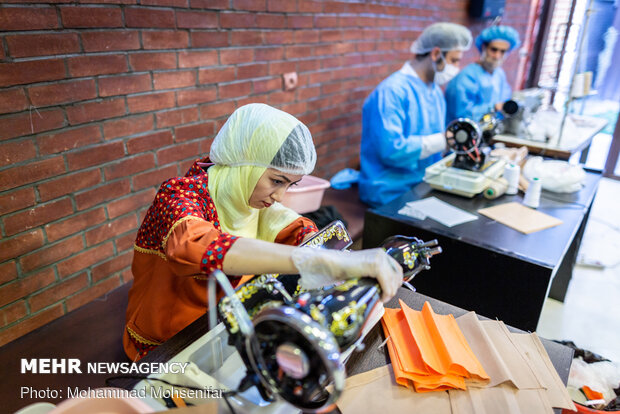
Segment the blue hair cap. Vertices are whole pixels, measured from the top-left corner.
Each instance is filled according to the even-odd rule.
[[[475,44],[479,51],[482,51],[482,46],[496,40],[502,40],[509,43],[509,52],[520,45],[519,34],[513,27],[500,25],[498,26],[492,26],[485,29],[476,37]]]

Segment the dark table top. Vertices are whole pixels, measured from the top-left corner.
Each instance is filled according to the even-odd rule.
[[[488,200],[480,194],[472,198],[468,198],[432,189],[427,183],[421,183],[397,199],[370,212],[437,234],[455,239],[499,253],[552,268],[558,266],[581,224],[594,198],[601,175],[587,171],[585,185],[580,191],[573,193],[556,193],[543,190],[541,194],[540,205],[537,210],[564,221],[561,225],[529,234],[524,234],[478,213],[478,209],[489,207],[510,202],[521,202],[523,198],[522,194],[512,195],[505,195],[494,200]],[[456,207],[477,215],[479,219],[451,227],[448,227],[430,218],[421,220],[398,214],[399,210],[408,202],[423,199],[431,196],[435,197]]]

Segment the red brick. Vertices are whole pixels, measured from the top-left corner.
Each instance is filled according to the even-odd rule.
[[[232,46],[244,46],[259,45],[263,44],[263,32],[259,31],[245,30],[243,31],[235,31],[231,32],[231,42],[230,42]]]
[[[75,196],[76,204],[78,210],[84,210],[104,202],[129,194],[131,191],[128,180],[121,180],[79,193]]]
[[[131,68],[135,71],[157,70],[162,69],[173,69],[177,67],[176,60],[176,55],[174,52],[164,53],[149,53],[134,53],[129,55],[129,60]]]
[[[293,2],[289,0],[268,0],[267,10],[271,12],[297,12],[297,6],[296,2]]]
[[[125,158],[121,161],[117,163],[109,165],[104,168],[106,182],[117,178],[129,176],[135,173],[144,171],[155,167],[154,154],[143,154],[141,155],[129,158]]]
[[[92,78],[87,80],[83,80],[64,82],[60,82],[41,86],[37,86],[28,88],[28,94],[33,105],[37,107],[63,104],[81,101],[95,98],[97,95],[95,82]]]
[[[307,109],[307,103],[305,102],[295,102],[297,103],[288,104],[281,107],[280,109],[286,112],[296,116],[305,113]]]
[[[172,89],[193,86],[196,84],[196,71],[177,71],[179,70],[171,72],[155,73],[153,75],[154,90]]]
[[[68,59],[68,65],[71,76],[76,77],[82,77],[126,72],[128,70],[127,63],[125,56],[118,54],[113,55],[90,55],[74,57]]]
[[[38,185],[39,195],[42,201],[46,201],[87,188],[91,187],[100,183],[101,181],[101,172],[96,168],[95,170],[90,170],[64,176],[58,179],[44,182],[44,183]]]
[[[28,300],[32,312],[35,312],[57,302],[60,302],[68,296],[88,286],[88,276],[85,272],[81,274],[68,280],[59,282],[35,295],[31,296]]]
[[[222,82],[226,82],[236,80],[234,68],[212,68],[208,69],[199,69],[199,84],[216,84]]]
[[[114,273],[121,271],[131,266],[132,261],[133,257],[133,252],[126,252],[125,254],[119,255],[108,261],[96,266],[92,270],[92,278],[93,282],[99,281],[109,276]]]
[[[101,223],[106,220],[105,212],[103,208],[99,208],[93,210],[75,215],[65,220],[46,225],[45,228],[46,234],[49,242],[53,242],[73,234],[77,233]]]
[[[22,84],[28,84],[38,82],[58,80],[66,77],[66,72],[64,63],[62,59],[48,59],[42,60],[8,63],[0,63],[0,87],[12,86]]]
[[[180,144],[173,147],[160,150],[157,153],[157,158],[160,165],[166,165],[171,163],[189,159],[197,159],[199,156],[199,145],[195,142],[189,142],[191,143]],[[169,173],[160,175],[159,183],[163,182],[165,179],[176,176],[176,172]],[[153,181],[157,183],[157,180]]]
[[[263,63],[258,64],[253,64],[241,66],[237,66],[237,79],[240,80],[250,78],[265,77],[268,73],[268,65]]]
[[[289,15],[287,18],[287,27],[295,29],[300,28],[311,28],[314,26],[313,17],[309,16]]]
[[[17,278],[17,269],[15,261],[8,261],[0,264],[0,285],[4,284]]]
[[[11,89],[0,91],[0,114],[18,112],[28,108],[28,103],[26,99],[26,96],[22,88],[14,88]]]
[[[294,35],[295,43],[315,43],[319,42],[320,38],[320,30],[294,30],[295,37]]]
[[[57,133],[38,137],[37,140],[37,144],[41,155],[47,155],[66,151],[101,141],[101,132],[98,126],[93,125],[72,129]]]
[[[173,10],[168,10],[144,8],[124,8],[126,27],[152,28],[175,28],[175,18]]]
[[[22,140],[20,141],[13,141],[8,143],[0,144],[0,167],[19,163],[36,157],[36,149],[32,140]]]
[[[174,92],[169,92],[151,93],[151,94],[128,97],[127,102],[130,113],[145,112],[174,107],[175,105]]]
[[[142,92],[149,91],[152,89],[151,78],[149,74],[139,74],[137,75],[125,75],[101,78],[99,80],[99,96],[104,97],[118,95],[125,95]]]
[[[58,273],[61,279],[67,278],[71,275],[86,269],[91,266],[108,258],[114,255],[113,246],[114,245],[110,242],[85,250],[72,257],[57,264]]]
[[[31,316],[8,328],[0,331],[0,346],[8,343],[30,332],[39,327],[44,325],[57,318],[63,315],[63,309],[61,304],[58,305]]]
[[[39,8],[29,7],[14,7],[12,8],[6,7],[0,9],[0,32],[16,30],[20,31],[29,30],[41,30],[58,28],[58,22],[55,7],[43,7]]]
[[[87,246],[92,246],[114,238],[119,235],[126,233],[130,231],[135,234],[138,227],[138,225],[135,214],[130,214],[123,217],[108,222],[101,226],[92,229],[86,232],[85,234]]]
[[[280,60],[284,58],[284,48],[280,47],[268,47],[266,48],[259,48],[255,50],[255,61],[263,61]]]
[[[254,86],[254,93],[262,93],[270,91],[278,90],[282,90],[282,78],[274,78],[276,79],[271,79],[256,81],[253,82]]]
[[[66,6],[60,8],[61,17],[64,28],[94,28],[123,27],[122,15],[120,7],[92,7],[70,6]]]
[[[26,316],[28,312],[26,305],[26,301],[22,300],[14,303],[0,310],[1,317],[0,318],[0,327],[6,326]]]
[[[44,110],[40,111],[36,110],[25,113],[11,115],[0,119],[0,140],[23,136],[58,128],[65,126],[66,124],[62,110],[55,109],[53,110]]]
[[[215,133],[214,128],[214,122],[206,122],[201,124],[193,125],[187,125],[175,128],[175,135],[176,137],[175,142],[181,142],[204,137],[211,136]]]
[[[320,31],[320,41],[323,42],[339,42],[343,40],[343,31],[341,30],[324,30]]]
[[[282,104],[289,103],[295,100],[294,92],[286,91],[276,91],[267,95],[267,101],[266,103],[272,106],[278,107]]]
[[[47,270],[39,272],[29,277],[20,279],[0,287],[0,307],[13,302],[41,289],[51,284],[55,281],[55,276],[52,269],[47,269]]]
[[[73,207],[70,199],[67,198],[40,205],[27,210],[2,219],[5,227],[5,232],[7,236],[13,235],[30,229],[69,215],[73,213]]]
[[[82,45],[85,52],[97,52],[122,51],[140,49],[140,43],[139,34],[137,31],[125,30],[120,31],[103,31],[85,32],[81,33]]]
[[[148,189],[111,202],[106,207],[110,218],[115,218],[127,213],[149,206],[153,199],[156,192],[152,189]]]
[[[218,28],[218,13],[214,12],[187,11],[177,11],[176,15],[177,23],[177,28],[189,28],[193,29],[210,28]]]
[[[29,163],[27,167],[20,166],[3,170],[0,173],[0,191],[4,191],[13,188],[17,187],[61,174],[66,171],[62,157],[55,157],[46,160]]]
[[[298,0],[298,11],[301,12],[322,12],[323,10],[323,2],[315,0]]]
[[[105,119],[117,117],[126,114],[124,98],[114,98],[116,99],[99,100],[99,101],[84,103],[69,107],[66,110],[68,119],[70,124],[74,125]]]
[[[200,48],[207,47],[205,48],[225,47],[229,45],[228,40],[228,32],[222,31],[209,31],[199,32],[193,31],[190,33],[191,39],[191,43],[192,47],[196,48]]]
[[[177,98],[178,106],[184,106],[209,102],[216,100],[217,91],[215,87],[205,87],[196,89],[177,91]]]
[[[67,311],[72,311],[113,290],[121,285],[119,276],[114,276],[86,289],[79,292],[66,299]]]
[[[178,49],[187,48],[189,43],[189,37],[187,32],[179,31],[155,31],[151,32],[142,32],[143,49]]]
[[[141,0],[140,3],[142,5],[167,6],[176,7],[181,7],[185,8],[188,7],[188,0]]]
[[[93,166],[120,159],[124,157],[124,148],[122,142],[114,142],[112,143],[101,144],[93,148],[90,148],[75,152],[69,153],[66,157],[68,166],[70,171],[73,171]]]
[[[269,62],[269,68],[268,75],[280,75],[284,73],[293,72],[297,71],[297,64],[294,62],[285,61],[283,62]],[[298,64],[302,64],[301,60]]]
[[[154,128],[153,115],[149,114],[139,116],[127,117],[121,119],[105,122],[103,127],[105,139],[110,139],[127,136],[150,131]]]
[[[115,245],[117,252],[122,252],[131,249],[131,253],[133,256],[133,248],[136,237],[136,234],[132,233],[128,233],[128,234],[120,237],[115,240]],[[153,197],[156,194],[154,189],[149,189],[152,193]],[[152,196],[148,203],[152,201],[153,198]]]
[[[131,269],[130,269],[123,271],[120,276],[123,283],[127,283],[133,280],[133,275]]]
[[[266,0],[233,0],[232,9],[237,10],[263,11],[267,10],[266,9]]]
[[[227,65],[243,63],[252,62],[254,49],[250,48],[244,49],[228,49],[220,51],[220,63],[223,65]]]
[[[216,9],[229,9],[229,0],[190,0],[190,7],[193,8]]]
[[[236,107],[234,102],[231,101],[227,102],[217,103],[205,105],[200,106],[200,118],[204,120],[210,119],[214,119],[219,118],[225,116],[227,117],[235,111]]]
[[[193,122],[198,120],[198,110],[195,106],[191,108],[177,109],[156,113],[157,128],[163,128]],[[142,139],[145,137],[136,138],[136,145],[134,148],[132,141],[128,141],[127,146],[129,153],[144,151],[150,149],[162,147],[171,144],[171,135],[160,133],[155,136],[146,140]],[[144,146],[146,141],[153,142]]]
[[[175,165],[163,168],[159,168],[153,171],[135,175],[132,180],[132,185],[135,190],[140,190],[149,187],[159,187],[163,181],[171,177],[178,175],[177,167]],[[176,145],[177,151],[167,151],[161,157],[157,155],[161,165],[163,163],[161,159],[167,162],[167,158],[173,158],[174,162],[183,156],[185,148]],[[191,143],[194,147],[198,148],[197,144]],[[196,150],[195,154],[197,154]]]
[[[307,46],[301,45],[303,46],[286,46],[286,58],[288,59],[305,58],[313,56],[316,46]]]
[[[63,54],[75,53],[80,51],[79,40],[77,34],[72,33],[70,34],[38,34],[28,35],[8,36],[5,38],[8,46],[9,55],[13,57],[49,56]]]
[[[248,95],[252,92],[252,82],[239,82],[234,84],[220,85],[218,86],[219,90],[219,99],[225,99],[238,97]]]
[[[127,148],[128,154],[136,154],[170,145],[174,142],[170,131],[161,131],[155,133],[130,139],[127,143]],[[195,108],[193,109],[197,112]]]
[[[184,52],[179,52],[179,67],[182,68],[200,67],[209,66],[213,66],[218,64],[218,56],[217,51],[192,51],[188,52],[182,51]]]
[[[70,256],[77,252],[81,251],[83,247],[82,235],[77,235],[70,238],[56,243],[51,246],[47,245],[43,248],[35,252],[22,257],[19,261],[23,272],[27,273],[35,269],[43,267]]]
[[[220,26],[223,28],[249,28],[256,27],[256,13],[245,13],[225,12],[221,12],[220,15]]]
[[[0,195],[0,216],[32,206],[35,204],[35,195],[33,186],[16,190],[12,192]]]
[[[269,32],[265,32],[263,36],[265,45],[289,44],[293,42],[293,31],[271,31]]]
[[[6,260],[18,257],[24,254],[43,246],[44,242],[42,231],[39,228],[19,235],[18,236],[0,241],[0,262],[6,261]]]
[[[256,23],[252,26],[248,27],[266,28],[279,29],[286,28],[286,18],[284,14],[270,14],[256,13]]]

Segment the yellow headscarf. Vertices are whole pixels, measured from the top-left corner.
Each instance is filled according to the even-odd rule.
[[[209,180],[208,185],[209,192],[214,201],[222,228],[225,232],[238,236],[255,238],[273,242],[280,232],[300,216],[296,213],[276,202],[268,208],[258,209],[250,207],[249,200],[258,181],[267,168],[274,168],[283,172],[293,174],[308,174],[313,170],[316,160],[316,154],[309,131],[301,122],[291,115],[264,104],[250,104],[237,109],[229,118],[216,137],[211,147],[210,160],[216,164],[208,169]]]

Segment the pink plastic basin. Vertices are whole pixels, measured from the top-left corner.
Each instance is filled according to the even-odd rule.
[[[295,186],[290,187],[283,197],[282,204],[301,214],[317,210],[320,207],[325,190],[330,187],[330,182],[321,178],[309,175],[303,177],[299,183]]]

